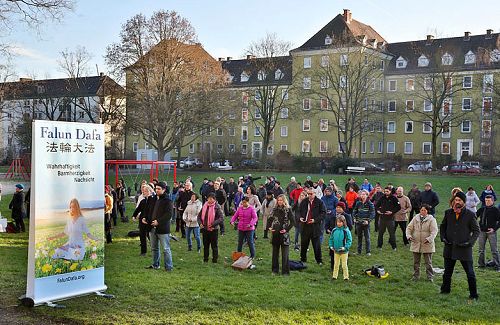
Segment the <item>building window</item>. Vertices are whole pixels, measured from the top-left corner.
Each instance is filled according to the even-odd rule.
[[[446,155],[450,155],[451,153],[450,142],[442,142],[441,145],[441,154]]]
[[[280,131],[280,136],[283,137],[287,137],[288,135],[288,126],[281,126]]]
[[[323,132],[327,132],[328,130],[328,119],[320,119],[320,131]]]
[[[223,136],[223,129],[221,128],[217,128],[216,131],[217,136]]]
[[[445,116],[445,117],[450,115],[451,114],[452,106],[451,100],[452,99],[448,98],[444,100],[442,106],[442,115]]]
[[[486,156],[491,154],[491,144],[487,142],[481,142],[481,155],[485,155]]]
[[[255,109],[254,119],[258,119],[262,118],[260,109],[257,106]]]
[[[493,74],[485,74],[483,77],[483,92],[488,93],[492,92],[493,90]]]
[[[246,106],[244,107],[248,106],[249,97],[248,92],[242,92],[242,102],[243,106]]]
[[[240,76],[240,81],[243,82],[247,82],[249,80],[250,76],[250,74],[248,72],[244,71],[243,71]]]
[[[413,142],[404,142],[404,154],[413,154]]]
[[[341,54],[340,57],[340,65],[343,66],[347,66],[348,64],[348,55],[346,54]]]
[[[306,68],[311,68],[312,62],[312,61],[311,57],[304,57],[303,62],[303,67]]]
[[[241,147],[241,153],[242,155],[246,155],[247,153],[247,144],[242,144]]]
[[[430,100],[426,99],[424,101],[424,112],[431,112],[433,110],[432,103]]]
[[[407,79],[406,82],[406,91],[413,91],[414,89],[414,79]]]
[[[260,81],[264,81],[266,79],[267,75],[265,71],[264,70],[260,70],[258,73],[258,80]]]
[[[366,146],[367,148],[366,143],[366,141],[362,141],[361,146],[361,152],[364,154],[366,154],[366,148],[367,150]]]
[[[261,136],[261,127],[259,126],[255,126],[254,132],[254,136],[257,137]]]
[[[140,134],[139,133],[137,130],[133,130],[132,133],[132,135],[136,136]]]
[[[344,88],[348,87],[348,81],[347,76],[343,75],[341,77],[340,75],[339,83],[339,87]]]
[[[397,91],[397,80],[389,80],[389,91]]]
[[[413,111],[414,109],[414,100],[406,100],[406,108],[405,108],[407,112]]]
[[[466,110],[468,111],[472,109],[472,99],[470,98],[462,98],[462,110]]]
[[[345,119],[339,119],[338,127],[341,132],[345,132],[346,127],[345,124]]]
[[[433,82],[431,78],[424,78],[424,84],[423,86],[424,90],[432,90],[433,86]]]
[[[383,153],[383,143],[384,142],[380,141],[378,143],[378,153],[381,153],[379,154]]]
[[[387,133],[395,133],[396,131],[396,122],[394,121],[388,121],[387,124]]]
[[[145,150],[149,150],[150,148],[150,147],[149,143],[145,142],[144,147]]]
[[[242,111],[242,122],[248,122],[249,114],[249,113],[247,108],[243,108]]]
[[[341,110],[345,110],[347,106],[347,98],[345,97],[341,97],[340,100],[340,105],[339,109]]]
[[[418,59],[418,67],[427,67],[429,63],[429,59],[424,55],[422,54]]]
[[[303,89],[311,89],[311,78],[309,77],[304,77],[303,80]]]
[[[229,136],[235,136],[235,129],[234,127],[230,127],[229,129],[228,127],[228,132]]]
[[[325,45],[331,45],[332,43],[332,39],[328,34],[325,38]]]
[[[451,137],[451,133],[450,122],[448,121],[444,121],[442,124],[442,130],[441,134],[442,138],[446,138],[447,139]]]
[[[382,60],[381,59],[379,69],[383,71],[385,68],[385,62],[386,61]]]
[[[422,145],[422,154],[431,154],[432,152],[432,146],[431,142],[423,142]]]
[[[467,88],[468,89],[472,88],[472,76],[464,76],[463,79],[463,88]]]
[[[453,56],[448,53],[445,53],[442,57],[442,65],[452,65],[453,63]]]
[[[463,120],[461,124],[461,132],[464,133],[470,133],[471,131],[471,121],[469,120]]]
[[[339,153],[343,153],[347,151],[346,150],[345,142],[339,142],[338,147],[338,151]]]
[[[275,80],[279,80],[283,79],[284,75],[284,73],[279,69],[278,68],[275,72]]]
[[[374,141],[371,141],[370,144],[370,153],[374,154],[373,153],[375,152],[375,145]]]
[[[195,151],[195,147],[194,143],[190,143],[192,144],[189,144],[189,153],[193,154]]]
[[[281,119],[287,119],[289,115],[289,113],[288,108],[284,107],[282,109],[281,107],[280,115]]]
[[[241,135],[241,140],[243,141],[247,141],[248,139],[248,126],[242,126]]]
[[[303,153],[307,153],[311,152],[311,150],[310,141],[308,140],[303,140],[302,143],[302,148],[301,148]]]
[[[138,143],[137,142],[133,142],[133,152],[137,152],[138,150]]]
[[[287,151],[288,148],[286,144],[282,144],[281,146],[280,144],[280,150],[283,151]]]
[[[396,112],[396,101],[394,100],[389,100],[388,103],[388,112]]]
[[[400,56],[396,61],[396,68],[400,69],[401,68],[406,68],[407,64],[407,62],[404,58]]]
[[[421,132],[426,133],[431,133],[432,131],[432,121],[423,121],[422,123],[423,127],[423,131]]]
[[[328,152],[328,141],[324,140],[321,140],[319,143],[319,151],[320,153],[324,153]]]
[[[306,132],[310,131],[310,119],[303,119],[302,122],[302,131]]]
[[[395,142],[387,142],[387,152],[388,154],[392,154],[395,153]]]
[[[405,133],[413,133],[413,128],[414,122],[412,121],[405,121]]]
[[[474,64],[476,60],[476,58],[475,54],[471,51],[469,50],[466,54],[464,60],[464,64]]]
[[[329,107],[329,102],[327,98],[321,98],[320,101],[320,108],[323,110],[327,110]]]
[[[235,144],[229,144],[228,147],[230,153],[234,153],[235,151]]]
[[[483,98],[482,113],[484,117],[490,117],[492,114],[492,98],[490,97],[485,97]]]
[[[491,133],[492,127],[491,129],[492,123],[492,121],[490,120],[483,120],[482,123],[482,137],[485,138],[491,138]]]
[[[384,79],[380,79],[379,82],[379,89],[380,91],[384,91]]]
[[[321,67],[328,67],[329,65],[330,60],[329,56],[326,55],[321,57]]]
[[[272,145],[268,145],[267,150],[267,155],[268,155],[272,156],[274,153],[274,146]]]
[[[236,115],[234,110],[232,109],[231,108],[228,112],[228,119],[236,119]]]
[[[261,91],[257,89],[256,91],[255,89],[255,93],[254,97],[256,101],[260,101],[261,99]]]
[[[320,79],[320,87],[323,89],[329,88],[329,81],[328,77],[324,76],[323,75]]]
[[[311,100],[309,98],[305,98],[304,100],[303,98],[303,110],[310,110],[311,108]]]

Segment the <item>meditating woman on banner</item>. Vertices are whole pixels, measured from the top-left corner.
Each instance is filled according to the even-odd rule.
[[[83,260],[85,256],[86,246],[83,236],[85,233],[88,238],[97,241],[96,237],[92,236],[86,224],[85,219],[82,214],[78,200],[74,198],[70,201],[69,210],[69,215],[70,217],[67,222],[64,232],[48,238],[48,240],[52,240],[68,236],[68,242],[56,249],[52,257],[54,259],[79,260]]]
[[[281,248],[282,264],[282,275],[289,275],[289,254],[290,236],[289,231],[294,227],[295,216],[287,201],[285,194],[282,194],[277,197],[276,205],[273,209],[271,214],[268,219],[266,227],[271,232],[272,256],[272,274],[279,274],[279,252]]]

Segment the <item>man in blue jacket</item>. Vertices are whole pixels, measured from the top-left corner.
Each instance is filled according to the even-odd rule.
[[[328,232],[329,226],[332,220],[330,219],[335,218],[335,212],[338,201],[338,199],[333,194],[331,188],[327,187],[325,190],[325,195],[320,199],[322,200],[324,204],[326,209],[326,213],[324,222],[323,226],[326,232]],[[320,241],[322,244],[323,240],[323,233],[320,238]],[[333,221],[333,224],[335,224],[335,221]]]

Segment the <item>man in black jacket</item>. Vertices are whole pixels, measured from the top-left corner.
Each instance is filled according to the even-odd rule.
[[[179,191],[177,198],[177,207],[176,228],[176,232],[181,232],[182,239],[186,237],[185,227],[185,223],[183,219],[183,214],[188,202],[191,198],[194,193],[192,190],[192,183],[187,181],[184,185],[184,191]]]
[[[435,208],[439,203],[439,198],[436,192],[432,191],[432,183],[428,182],[424,184],[424,189],[425,190],[420,193],[420,204],[426,204],[430,206],[431,206],[431,210],[427,212],[435,217]]]
[[[315,192],[311,187],[307,191],[307,199],[302,200],[299,207],[300,211],[300,221],[302,225],[301,242],[301,262],[307,262],[307,251],[309,246],[309,242],[312,241],[316,263],[317,262],[321,267],[322,263],[322,259],[320,239],[323,230],[321,226],[326,214],[326,208],[322,201],[315,196]]]
[[[152,215],[156,201],[156,197],[154,191],[151,186],[147,184],[143,184],[141,187],[143,198],[139,203],[137,207],[133,213],[133,221],[137,218],[139,219],[139,231],[140,243],[141,251],[140,256],[146,256],[147,250],[147,241],[151,228],[150,224]]]
[[[153,264],[147,267],[150,269],[160,269],[160,256],[159,247],[161,244],[164,256],[165,271],[172,271],[173,268],[172,257],[170,246],[170,223],[173,205],[166,192],[167,186],[165,182],[160,182],[156,184],[155,189],[157,195],[157,199],[154,207],[150,224],[152,228],[150,234],[151,246],[151,250],[153,254]]]
[[[386,228],[389,233],[389,242],[393,250],[396,250],[395,227],[394,214],[400,210],[400,205],[398,200],[392,193],[392,189],[388,186],[384,188],[384,195],[377,202],[375,208],[377,212],[380,216],[379,225],[378,240],[377,247],[381,250],[383,243],[383,238]]]
[[[495,264],[496,271],[500,272],[500,263],[499,254],[497,246],[497,234],[496,232],[500,226],[500,210],[494,206],[494,199],[492,195],[486,195],[485,200],[485,206],[480,208],[476,214],[479,219],[480,232],[478,241],[479,245],[479,252],[478,265],[481,269],[485,267],[485,251],[486,241],[489,241],[491,250],[492,258]]]
[[[227,200],[227,195],[225,191],[221,186],[219,182],[218,183],[217,181],[213,183],[215,196],[217,202],[220,206],[220,207],[224,209],[224,216],[225,216],[229,215],[229,211],[225,210],[226,205],[225,204]],[[221,236],[224,236],[225,232],[225,226],[223,221],[220,225],[220,232]]]
[[[441,294],[449,294],[451,290],[451,279],[456,261],[459,260],[467,275],[470,295],[469,299],[478,299],[476,280],[473,265],[472,248],[480,233],[479,227],[474,213],[465,208],[466,195],[462,192],[457,192],[452,202],[452,208],[445,211],[445,215],[440,226],[440,235],[441,241],[445,244],[443,253],[445,270],[443,276],[443,282],[441,288]]]
[[[9,205],[9,209],[13,210],[12,211],[12,219],[14,220],[17,231],[25,232],[25,225],[23,220],[26,215],[26,212],[24,204],[24,186],[21,184],[15,184],[15,192]]]
[[[228,184],[227,182],[228,191],[227,189],[228,207],[228,211],[230,211],[235,195],[236,194],[238,190],[238,186],[234,180],[234,178],[232,177],[230,177]],[[238,207],[235,207],[235,211],[237,208]]]

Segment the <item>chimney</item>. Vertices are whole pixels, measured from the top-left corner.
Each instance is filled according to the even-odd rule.
[[[493,38],[492,37],[492,34],[493,30],[491,29],[487,29],[486,32],[486,37],[484,38],[489,39]]]
[[[225,58],[221,57],[219,57],[218,60],[220,62],[225,61]]]
[[[20,78],[19,81],[22,82],[27,82],[32,81],[32,78]]]
[[[100,72],[99,75],[100,77],[104,77],[104,75],[105,77],[104,72]]]
[[[349,24],[351,22],[352,18],[352,14],[349,9],[344,9],[343,17],[345,22]]]
[[[434,36],[432,35],[427,35],[426,38],[426,45],[431,45],[434,38]]]
[[[228,57],[226,58],[227,60],[228,61],[232,60],[232,57]]]
[[[470,33],[471,32],[467,31],[465,32],[464,33],[464,41],[469,41],[470,39]]]

